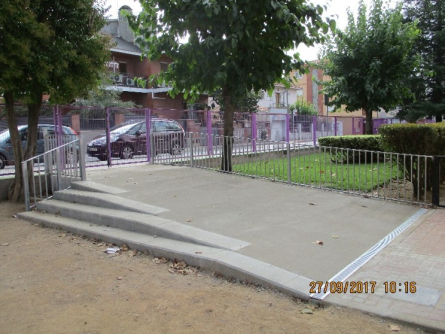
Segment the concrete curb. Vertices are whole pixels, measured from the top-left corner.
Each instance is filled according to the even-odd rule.
[[[224,236],[170,220],[151,215],[134,212],[130,212],[74,203],[70,203],[56,200],[37,202],[37,209],[48,213],[33,213],[36,215],[40,215],[40,219],[56,217],[50,214],[56,215],[59,220],[66,218],[72,223],[78,220],[99,225],[108,228],[117,228],[123,231],[127,231],[166,238],[179,241],[188,242],[195,244],[224,249],[237,250],[250,244],[244,241]]]
[[[272,288],[301,299],[309,300],[309,287],[310,279],[260,261],[253,259],[230,250],[215,248],[162,238],[154,237],[110,227],[99,226],[79,221],[67,221],[58,217],[36,212],[19,213],[19,217],[52,228],[65,230],[75,234],[119,245],[127,244],[130,248],[149,253],[154,256],[185,261],[189,265],[198,267],[209,271],[218,273],[226,277],[232,277],[248,283],[258,284]]]

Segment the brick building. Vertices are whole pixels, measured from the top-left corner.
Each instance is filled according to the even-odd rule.
[[[163,85],[159,87],[153,87],[148,84],[149,77],[154,74],[158,74],[167,69],[172,60],[165,56],[156,61],[151,61],[142,56],[142,51],[134,42],[134,35],[122,11],[125,10],[131,13],[132,9],[127,6],[122,6],[119,10],[118,19],[109,19],[107,25],[103,28],[101,32],[110,36],[112,44],[111,51],[111,59],[106,64],[109,69],[112,82],[113,83],[105,88],[110,89],[117,90],[122,92],[121,97],[123,101],[133,101],[137,104],[145,108],[160,109],[187,109],[187,104],[181,93],[174,98],[172,98],[166,93],[172,88],[167,85]],[[207,103],[207,95],[203,95],[196,103]]]

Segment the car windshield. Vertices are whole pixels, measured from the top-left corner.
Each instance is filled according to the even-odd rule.
[[[10,138],[10,134],[8,129],[5,130],[1,132],[0,133],[0,141],[5,141],[9,139]],[[18,126],[18,129],[19,131],[27,127],[25,126],[21,125],[23,126]]]
[[[122,126],[114,127],[114,129],[112,129],[110,133],[114,135],[120,135],[128,132],[131,128],[136,127],[134,126],[139,124],[132,123],[130,124],[126,124]]]

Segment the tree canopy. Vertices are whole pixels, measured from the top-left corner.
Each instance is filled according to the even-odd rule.
[[[412,92],[405,86],[405,79],[412,74],[417,64],[417,58],[408,56],[420,32],[417,28],[415,22],[404,23],[400,4],[394,9],[387,8],[381,0],[374,0],[367,16],[367,8],[362,0],[359,4],[356,20],[352,12],[348,11],[348,25],[344,31],[338,31],[324,50],[324,58],[321,62],[322,69],[332,79],[324,83],[324,93],[332,97],[330,104],[340,109],[343,104],[347,111],[364,110],[366,114],[366,133],[372,134],[372,111],[378,111],[382,108],[387,111],[398,106],[404,97],[409,96]]]
[[[442,121],[443,115],[445,115],[445,0],[405,0],[403,10],[404,20],[407,22],[416,22],[421,33],[411,51],[411,57],[416,57],[420,54],[420,65],[417,71],[407,79],[406,85],[412,90],[413,96],[404,100],[402,106],[399,116],[410,121],[415,121],[421,117],[430,116],[436,117],[436,121]]]
[[[49,94],[52,103],[68,103],[76,96],[82,95],[97,83],[109,55],[108,46],[108,39],[98,33],[105,23],[103,5],[93,0],[56,0],[52,1],[38,0],[11,0],[0,2],[0,90],[4,95],[8,125],[10,131],[15,163],[15,180],[10,193],[10,199],[19,200],[22,185],[21,160],[34,156],[36,148],[38,118],[42,102],[42,94]],[[22,102],[28,106],[28,136],[26,148],[22,151],[14,110],[14,101]]]
[[[221,88],[224,102],[224,136],[233,136],[233,122],[234,102],[241,98],[251,91],[268,90],[292,70],[301,68],[303,63],[297,55],[289,55],[286,51],[294,49],[301,43],[310,46],[323,41],[330,27],[334,29],[335,21],[322,18],[323,8],[304,1],[296,0],[279,1],[273,0],[253,1],[247,0],[141,0],[142,11],[133,23],[137,37],[136,41],[151,60],[157,60],[163,53],[173,60],[166,72],[161,74],[160,80],[173,83],[172,94],[183,92],[185,97],[196,95],[201,92],[213,92]],[[224,147],[222,170],[231,170],[230,156],[231,146],[229,141]]]

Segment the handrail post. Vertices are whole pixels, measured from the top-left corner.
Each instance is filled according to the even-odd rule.
[[[151,110],[150,108],[146,108],[145,110],[146,130],[146,143],[147,157],[147,161],[148,163],[152,163],[151,159],[152,153],[153,155],[156,153],[151,151],[152,146],[151,143]]]
[[[24,189],[25,201],[25,205],[26,211],[30,211],[30,199],[29,188],[28,171],[27,162],[25,161],[23,162],[22,163],[22,170],[24,182]]]
[[[257,114],[253,112],[251,122],[252,122],[251,127],[252,146],[252,150],[255,154],[257,150],[256,146],[257,132]]]
[[[287,180],[288,184],[291,184],[291,159],[290,148],[290,144],[288,140],[287,145]]]
[[[189,134],[189,139],[190,155],[190,166],[192,169],[193,165],[193,137],[192,139],[193,134],[191,131]]]
[[[84,136],[81,133],[79,140],[79,165],[81,181],[86,181],[86,162],[85,157],[86,153],[85,151],[86,145]],[[73,149],[77,151],[76,147]]]
[[[432,205],[436,207],[439,206],[440,202],[440,190],[439,186],[440,178],[440,158],[436,156],[432,156],[432,161]]]

